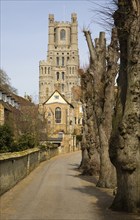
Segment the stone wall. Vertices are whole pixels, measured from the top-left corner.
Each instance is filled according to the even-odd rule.
[[[33,149],[30,149],[25,151],[12,153],[8,153],[0,154],[0,195],[1,195],[13,187],[17,183],[25,177],[34,169],[38,166],[39,163],[46,160],[58,155],[58,149],[57,147],[55,148],[50,148],[46,151],[47,150],[41,150],[37,148]]]

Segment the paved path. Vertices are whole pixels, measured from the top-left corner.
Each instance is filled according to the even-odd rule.
[[[1,197],[0,206],[0,220],[129,220],[140,219],[137,215],[128,215],[123,213],[119,213],[113,212],[108,209],[111,203],[113,198],[111,190],[96,188],[95,185],[96,180],[94,178],[81,176],[77,168],[79,164],[81,159],[80,152],[76,152],[61,156],[59,156],[54,158],[49,161],[41,163],[39,167],[37,168],[27,177],[19,183],[12,189],[6,193]]]

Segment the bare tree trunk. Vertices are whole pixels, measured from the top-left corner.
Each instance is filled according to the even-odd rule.
[[[109,142],[112,126],[112,115],[113,111],[112,110],[114,102],[114,93],[115,87],[114,85],[115,81],[115,77],[117,73],[117,66],[118,68],[117,62],[119,57],[118,50],[117,38],[115,29],[112,33],[112,39],[111,43],[108,48],[108,51],[106,48],[106,44],[105,35],[102,31],[100,34],[99,39],[95,39],[95,48],[94,46],[89,31],[84,31],[91,57],[91,62],[92,62],[89,73],[93,76],[92,84],[93,88],[91,92],[93,93],[93,97],[92,102],[93,110],[95,114],[95,119],[97,127],[97,131],[93,133],[98,133],[99,138],[100,150],[100,171],[99,180],[96,186],[105,187],[114,187],[116,183],[116,175],[115,170],[110,161],[108,152],[109,148]],[[89,74],[87,70],[87,74]],[[106,65],[107,62],[107,67]]]
[[[111,163],[109,157],[109,142],[112,129],[112,122],[113,110],[115,99],[115,87],[114,82],[115,84],[115,78],[118,71],[118,66],[117,62],[119,58],[118,47],[118,41],[116,29],[112,29],[112,37],[110,45],[108,46],[107,55],[106,53],[107,61],[107,67],[104,80],[104,105],[103,105],[101,118],[99,126],[99,130],[101,146],[101,151],[100,155],[101,159],[100,173],[99,180],[97,184],[97,186],[105,187],[110,188],[115,186],[116,184],[116,174],[115,167],[111,165]]]
[[[84,123],[83,127],[82,146],[82,159],[80,167],[81,171],[82,169],[82,174],[87,175],[99,174],[99,164],[100,162],[99,155],[97,147],[98,146],[97,142],[97,138],[96,136],[94,126],[95,128],[95,122],[94,118],[92,101],[93,97],[92,98],[93,94],[92,90],[93,86],[92,84],[93,78],[94,77],[90,74],[84,73],[82,71],[81,78],[81,79],[82,99],[83,100],[81,100],[83,104],[83,109],[84,115],[83,113]]]
[[[114,17],[115,24],[118,29],[118,35],[119,39],[121,56],[120,59],[120,68],[118,82],[119,89],[118,90],[118,97],[116,107],[113,131],[111,136],[110,147],[110,157],[112,162],[115,166],[117,171],[117,193],[115,198],[111,207],[114,210],[133,212],[140,212],[140,125],[139,121],[140,117],[140,61],[139,57],[140,51],[140,0],[118,0],[118,10],[115,12]]]

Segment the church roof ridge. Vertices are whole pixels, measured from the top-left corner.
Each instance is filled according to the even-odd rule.
[[[64,98],[64,94],[63,96],[58,90],[55,90],[48,98],[45,102],[42,103],[43,105],[53,96],[55,92],[58,92],[59,94],[67,103],[68,104],[73,108],[75,107],[70,103],[69,103],[65,97]]]

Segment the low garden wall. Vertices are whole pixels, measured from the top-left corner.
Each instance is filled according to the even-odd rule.
[[[59,154],[57,146],[53,148],[49,148],[46,150],[41,150],[37,148],[35,148],[20,152],[8,153],[6,153],[0,154],[0,195],[1,195],[11,188],[18,182],[28,175],[31,171],[37,167],[40,162],[44,161],[53,157]]]

